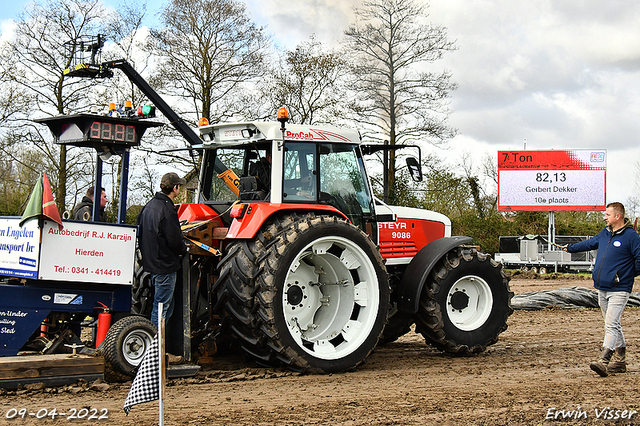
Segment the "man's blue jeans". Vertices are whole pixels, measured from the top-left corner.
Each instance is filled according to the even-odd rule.
[[[163,310],[162,317],[168,320],[171,316],[173,312],[173,298],[176,280],[177,278],[177,272],[166,274],[151,274],[151,281],[155,289],[153,309],[151,316],[151,320],[157,327],[158,323],[158,303],[163,303]]]
[[[605,291],[599,290],[599,303],[605,323],[605,336],[603,346],[612,350],[626,346],[625,340],[621,324],[621,318],[623,311],[630,296],[630,292],[618,291]]]

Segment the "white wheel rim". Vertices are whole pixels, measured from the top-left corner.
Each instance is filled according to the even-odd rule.
[[[136,330],[128,334],[123,341],[122,348],[123,356],[127,363],[133,366],[138,366],[141,362],[144,355],[152,340],[152,336],[147,331],[139,329],[141,330]]]
[[[361,247],[346,238],[333,236],[320,238],[306,246],[292,262],[285,280],[282,297],[283,314],[290,334],[302,349],[315,357],[326,360],[340,359],[356,351],[370,334],[375,324],[380,302],[379,297],[378,277],[371,261]]]
[[[456,327],[464,331],[472,331],[477,329],[485,323],[490,315],[493,304],[493,299],[491,290],[486,281],[479,277],[470,275],[460,278],[450,289],[447,296],[447,312],[450,320]]]

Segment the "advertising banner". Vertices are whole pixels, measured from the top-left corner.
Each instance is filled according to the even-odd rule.
[[[37,219],[26,222],[23,227],[19,227],[20,217],[14,218],[0,218],[0,275],[11,276],[21,278],[36,278],[38,269],[39,248],[40,232]]]
[[[64,222],[64,229],[60,230],[55,222],[45,220],[42,235],[41,256],[39,272],[39,279],[64,280],[75,282],[88,282],[122,284],[132,284],[137,229],[135,226],[115,225],[91,222]]]
[[[536,211],[590,211],[605,210],[606,200],[606,150],[555,150],[551,151],[498,151],[498,210],[503,211],[517,210]]]

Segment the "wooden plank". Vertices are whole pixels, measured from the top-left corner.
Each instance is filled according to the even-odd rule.
[[[80,362],[91,362],[91,360],[102,360],[97,362],[103,362],[103,357],[97,357],[88,355],[80,354],[74,357],[70,354],[50,354],[46,355],[30,355],[6,357],[0,357],[0,371],[3,370],[15,368],[24,365],[26,361],[34,368],[50,365],[55,362],[58,365],[72,366]]]
[[[79,365],[73,368],[65,367],[51,367],[38,369],[30,368],[22,368],[9,371],[0,372],[0,380],[11,379],[61,376],[91,374],[104,374],[104,365],[95,365]]]
[[[214,228],[212,234],[212,239],[223,240],[225,239],[228,233],[229,228],[217,227],[219,228]]]
[[[0,358],[0,380],[28,378],[39,378],[59,376],[90,375],[104,373],[104,358],[91,356],[81,355],[74,357],[67,354],[12,357]]]
[[[16,389],[20,385],[24,386],[28,384],[37,383],[43,383],[47,387],[63,386],[65,385],[78,383],[78,380],[82,379],[88,382],[91,382],[98,379],[104,379],[104,374],[90,374],[88,375],[83,375],[61,376],[38,378],[28,378],[4,380],[0,380],[0,388],[9,389]]]

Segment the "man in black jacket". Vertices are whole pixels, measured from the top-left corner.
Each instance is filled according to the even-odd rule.
[[[140,228],[139,233],[139,245],[142,256],[142,263],[144,270],[150,273],[155,290],[154,302],[151,319],[154,324],[158,324],[158,303],[163,302],[162,318],[169,319],[173,311],[173,295],[178,271],[181,265],[181,258],[188,250],[182,234],[177,213],[175,209],[173,201],[180,191],[180,186],[186,184],[185,179],[181,178],[175,173],[167,173],[162,177],[160,185],[161,191],[156,193],[155,197],[150,200],[143,209],[138,220]]]
[[[90,221],[92,218],[94,194],[94,187],[90,186],[86,192],[80,203],[75,206],[72,212],[73,220],[82,221]],[[98,221],[102,222],[106,222],[106,217],[105,208],[108,201],[106,195],[105,189],[101,187],[101,193],[99,215]]]

